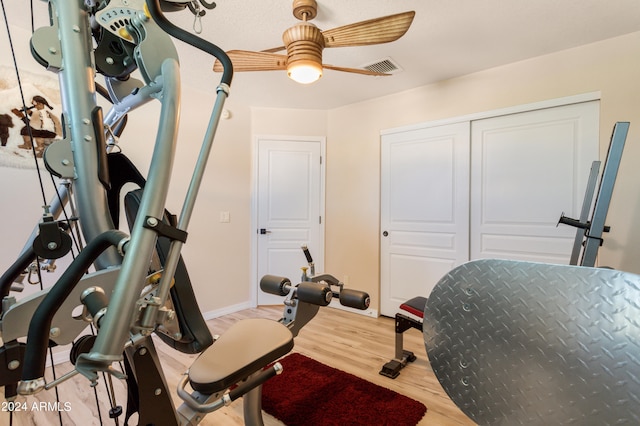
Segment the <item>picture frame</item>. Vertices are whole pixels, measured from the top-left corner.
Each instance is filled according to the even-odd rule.
[[[14,68],[0,67],[0,167],[27,168],[35,168],[37,162],[41,162],[42,155],[47,146],[57,140],[62,138],[61,115],[61,102],[58,81],[53,75],[39,74],[23,70],[19,71],[19,77]]]

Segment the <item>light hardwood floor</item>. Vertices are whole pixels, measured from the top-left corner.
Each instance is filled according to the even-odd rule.
[[[450,400],[442,389],[429,366],[421,333],[415,330],[405,331],[405,348],[414,352],[419,359],[408,365],[395,380],[379,375],[380,367],[394,355],[394,320],[390,318],[372,318],[331,308],[323,308],[312,322],[304,327],[295,341],[294,352],[298,352],[331,366],[340,369],[424,403],[428,410],[419,425],[457,426],[474,424]],[[59,386],[60,412],[63,426],[101,425],[98,419],[93,388],[89,387],[86,379],[77,376]],[[13,426],[35,425],[42,426],[60,424],[57,412],[51,411],[51,407],[40,406],[40,401],[55,401],[54,391],[47,391],[28,398],[19,397],[18,401],[27,411],[14,413]],[[175,391],[177,382],[196,356],[177,353],[160,342],[156,345],[162,361],[165,374],[176,406],[180,403]],[[261,307],[256,309],[248,309],[208,321],[212,334],[222,334],[232,324],[240,319],[261,317],[279,319],[282,312],[280,307]],[[208,415],[201,425],[243,425],[241,399],[228,406]],[[105,396],[105,380],[101,380],[97,390],[100,401],[103,424],[112,424],[108,418],[108,402]],[[114,384],[121,405],[126,406],[126,394],[123,386],[116,380]],[[0,425],[10,425],[8,412],[0,411]],[[266,426],[283,424],[265,413],[264,417]],[[56,366],[58,376],[71,368],[69,364]]]

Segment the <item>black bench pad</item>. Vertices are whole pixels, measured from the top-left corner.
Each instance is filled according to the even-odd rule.
[[[423,318],[424,312],[425,307],[427,302],[427,298],[420,296],[411,299],[407,301],[400,305],[400,309],[408,312],[420,318]]]

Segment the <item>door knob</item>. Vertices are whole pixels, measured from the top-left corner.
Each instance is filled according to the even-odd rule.
[[[383,234],[384,237],[387,237],[389,235],[388,231],[384,231]]]
[[[272,232],[264,228],[261,228],[259,231],[260,234],[263,235],[270,233]]]

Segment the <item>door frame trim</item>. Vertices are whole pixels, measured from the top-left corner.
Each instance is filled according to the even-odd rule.
[[[326,136],[320,136],[272,135],[266,134],[253,135],[252,148],[251,183],[251,213],[250,224],[251,246],[251,264],[250,279],[251,283],[250,288],[251,293],[250,301],[251,307],[257,307],[259,286],[258,267],[258,236],[257,232],[258,226],[258,181],[259,177],[258,168],[259,145],[260,141],[265,140],[287,141],[294,142],[316,142],[320,143],[320,153],[321,157],[320,172],[320,201],[319,205],[322,222],[320,225],[320,253],[313,253],[314,261],[317,265],[324,266],[325,234],[326,212],[325,208],[326,170]],[[295,277],[288,277],[292,279]]]
[[[597,91],[564,97],[517,105],[475,113],[436,120],[427,121],[415,124],[380,130],[380,136],[416,130],[461,122],[470,122],[488,118],[493,118],[501,116],[555,107],[601,100],[601,92]]]

